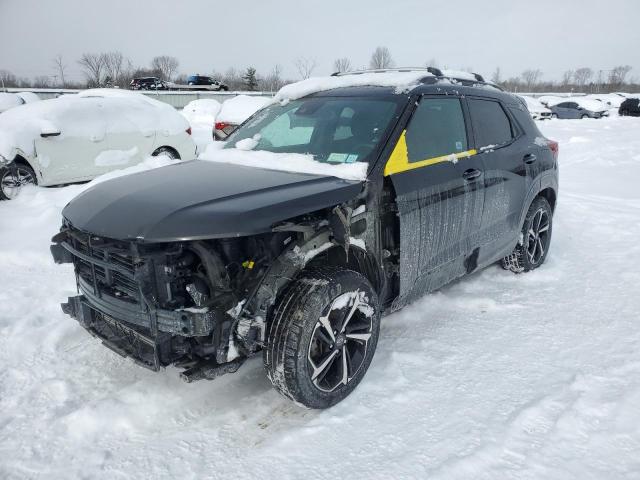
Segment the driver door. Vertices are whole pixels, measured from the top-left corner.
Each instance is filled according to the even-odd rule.
[[[384,175],[389,176],[395,189],[400,227],[400,302],[404,303],[436,289],[475,268],[478,254],[479,239],[484,203],[484,170],[482,161],[471,147],[471,138],[466,107],[460,98],[449,96],[424,96],[420,101],[389,159],[385,167]]]

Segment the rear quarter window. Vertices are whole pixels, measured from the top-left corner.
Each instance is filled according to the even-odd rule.
[[[470,114],[479,148],[490,146],[499,146],[509,143],[514,137],[514,129],[509,118],[500,102],[492,100],[476,99],[469,99]]]

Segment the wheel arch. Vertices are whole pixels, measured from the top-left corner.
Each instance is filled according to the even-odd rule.
[[[556,202],[557,198],[557,194],[555,190],[551,187],[547,187],[539,192],[537,196],[539,196],[545,198],[549,203],[551,207],[552,212],[555,212]]]
[[[15,164],[27,166],[33,170],[36,176],[36,184],[40,183],[41,179],[41,176],[39,170],[35,168],[33,164],[26,158],[23,156],[19,154],[17,154],[11,163],[15,163]]]
[[[153,151],[152,156],[157,156],[164,150],[169,150],[174,154],[175,154],[177,159],[181,159],[181,156],[177,149],[171,146],[167,145],[163,145],[158,147]]]

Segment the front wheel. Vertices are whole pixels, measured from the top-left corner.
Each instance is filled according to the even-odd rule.
[[[354,271],[336,267],[322,267],[308,270],[295,280],[278,302],[268,328],[266,345],[263,352],[264,364],[273,386],[283,395],[309,408],[327,408],[341,401],[351,393],[363,378],[372,360],[377,344],[380,320],[380,309],[377,295],[370,283],[363,275]]]
[[[552,219],[553,213],[547,200],[543,197],[537,197],[530,206],[524,221],[520,242],[516,246],[511,254],[503,258],[502,263],[502,267],[515,273],[528,272],[542,265],[546,259],[550,245],[552,230]]]
[[[30,166],[22,164],[14,164],[4,167],[0,167],[0,200],[11,200],[17,197],[24,186],[29,185],[37,185],[37,178],[34,171]]]

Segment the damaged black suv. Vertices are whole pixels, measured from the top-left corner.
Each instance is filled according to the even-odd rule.
[[[261,351],[268,376],[279,393],[307,407],[326,408],[345,398],[364,377],[377,347],[380,317],[462,276],[499,261],[512,272],[525,272],[540,267],[548,254],[558,187],[557,143],[542,137],[521,100],[484,81],[481,76],[453,78],[436,69],[422,71],[353,73],[330,78],[314,92],[276,102],[254,115],[232,134],[218,155],[235,157],[241,148],[256,154],[256,163],[190,161],[101,183],[79,195],[64,208],[62,230],[53,237],[52,253],[57,263],[74,263],[78,293],[61,307],[113,350],[153,370],[176,364],[185,380],[208,379],[237,370],[246,358]],[[403,74],[415,76],[409,88],[392,85]],[[361,179],[352,179],[357,167],[363,167]],[[319,166],[309,174],[308,163]]]

